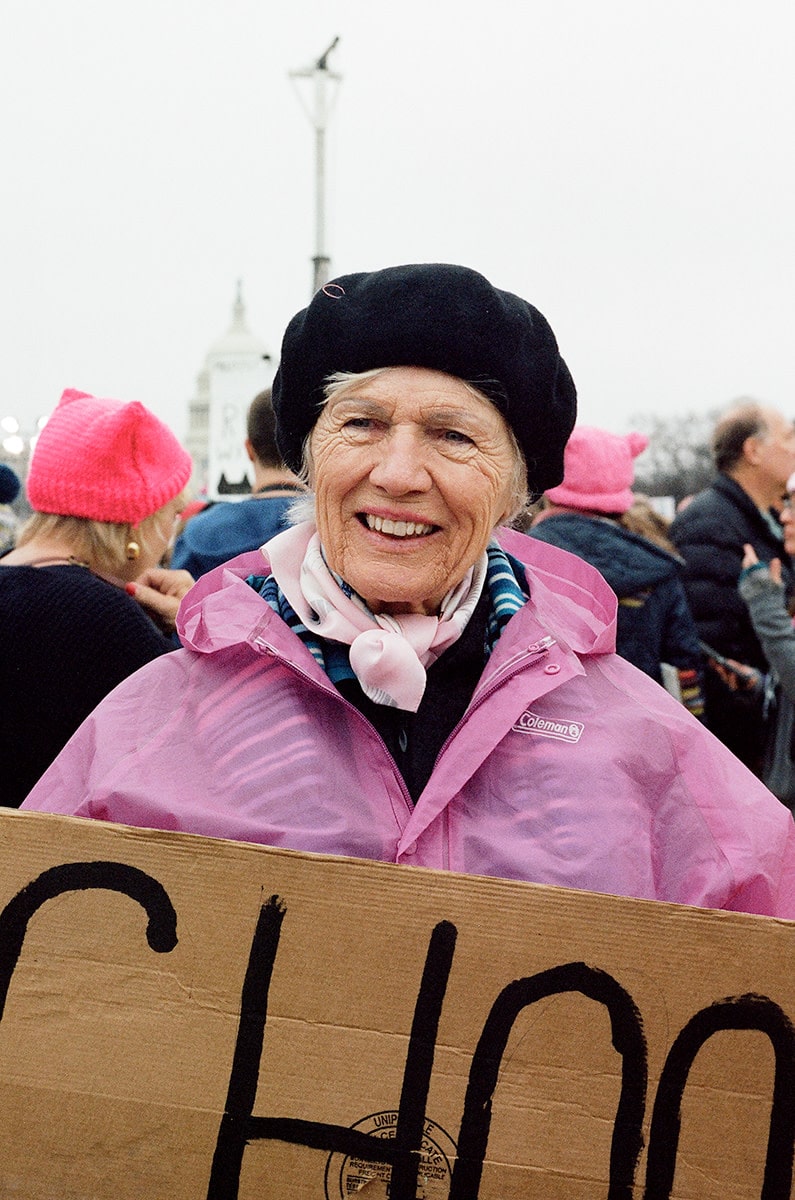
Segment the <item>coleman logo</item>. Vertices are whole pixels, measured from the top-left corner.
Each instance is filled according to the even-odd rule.
[[[584,730],[584,725],[580,722],[565,720],[555,720],[541,717],[527,709],[519,718],[513,728],[516,732],[530,733],[565,741],[571,743],[577,743]]]

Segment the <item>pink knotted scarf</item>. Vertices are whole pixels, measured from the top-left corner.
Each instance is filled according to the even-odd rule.
[[[445,595],[438,616],[373,614],[354,592],[349,599],[326,564],[316,528],[312,522],[304,522],[279,534],[267,543],[267,553],[276,582],[299,618],[309,630],[327,639],[350,645],[350,664],[366,695],[376,703],[416,712],[425,690],[427,668],[460,637],[481,595],[488,560],[485,552],[457,586]]]

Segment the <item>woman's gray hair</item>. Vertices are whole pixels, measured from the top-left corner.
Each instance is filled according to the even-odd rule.
[[[527,466],[517,439],[511,427],[505,422],[513,453],[513,476],[511,481],[512,509],[505,519],[505,524],[514,524],[526,510],[531,500],[528,491]],[[315,499],[311,487],[311,430],[302,444],[302,465],[299,477],[309,490],[298,497],[290,506],[286,518],[293,524],[315,519]],[[385,367],[358,373],[348,372],[337,372],[327,377],[325,383],[323,405],[335,396],[349,388],[377,378],[393,368]],[[491,404],[489,397],[474,384],[466,380],[459,380],[474,397]]]

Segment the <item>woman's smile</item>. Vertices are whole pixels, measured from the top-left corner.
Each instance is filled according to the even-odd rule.
[[[407,519],[384,517],[370,513],[359,513],[357,518],[370,530],[397,539],[415,538],[419,537],[424,538],[441,527],[414,519]]]

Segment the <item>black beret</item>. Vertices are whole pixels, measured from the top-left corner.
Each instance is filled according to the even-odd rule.
[[[408,366],[432,368],[470,382],[490,398],[510,426],[526,459],[530,491],[540,493],[563,479],[563,451],[576,418],[576,390],[548,322],[535,307],[511,293],[494,288],[480,273],[460,265],[418,264],[340,276],[326,284],[290,322],[284,335],[279,366],[273,383],[272,398],[277,421],[277,442],[283,459],[295,472],[301,468],[303,443],[316,421],[323,403],[325,380],[335,372],[362,372],[379,368]]]

